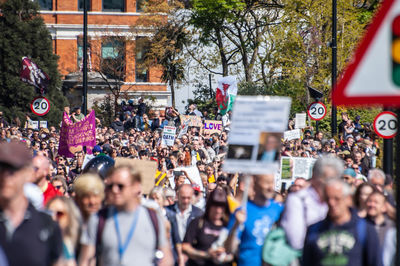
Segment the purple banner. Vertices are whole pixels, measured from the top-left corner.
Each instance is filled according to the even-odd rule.
[[[92,154],[92,149],[96,144],[96,140],[95,133],[96,135],[95,120],[95,113],[93,109],[90,114],[86,116],[83,120],[73,123],[64,111],[63,117],[62,124],[60,132],[60,138],[59,143],[58,154],[63,155],[70,158],[73,157],[75,152],[82,151],[85,146],[87,154]]]

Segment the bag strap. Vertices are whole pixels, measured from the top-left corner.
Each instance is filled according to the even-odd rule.
[[[150,208],[146,208],[148,211],[152,224],[154,228],[156,240],[156,244],[155,249],[157,250],[159,246],[159,226],[158,221],[157,214],[155,210]]]
[[[365,247],[366,241],[366,220],[361,218],[359,218],[357,224],[357,235],[361,244],[364,250]]]
[[[100,265],[100,257],[102,249],[102,244],[101,246],[103,232],[104,230],[105,225],[109,210],[109,208],[105,207],[98,212],[98,219],[99,217],[98,223],[96,237],[96,244],[95,248],[96,248],[95,252],[96,264],[97,266]]]

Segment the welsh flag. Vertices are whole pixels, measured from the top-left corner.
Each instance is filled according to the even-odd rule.
[[[225,76],[227,77],[223,77],[218,80],[218,85],[216,93],[216,99],[218,108],[221,115],[225,115],[228,111],[232,110],[234,101],[236,97],[237,93],[237,84],[236,77],[234,76]]]

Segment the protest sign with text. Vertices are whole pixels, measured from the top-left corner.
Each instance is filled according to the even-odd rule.
[[[301,133],[300,129],[294,129],[296,130],[285,131],[283,137],[285,141],[288,141],[296,139],[300,139],[301,137]]]
[[[316,160],[316,159],[312,158],[302,157],[286,157],[286,156],[281,158],[281,166],[280,170],[281,176],[281,181],[283,182],[292,183],[296,178],[300,178],[310,179],[312,175],[312,169]]]
[[[295,128],[298,129],[306,128],[307,124],[306,126],[306,113],[296,113],[295,120]]]
[[[200,116],[190,115],[180,115],[181,124],[185,124],[189,119],[189,127],[197,127],[202,128],[203,126],[202,121]]]
[[[60,139],[59,143],[58,154],[63,155],[69,158],[74,157],[74,153],[82,150],[86,147],[86,154],[92,154],[92,150],[96,143],[96,138],[95,113],[92,109],[91,113],[82,120],[78,122],[74,123],[70,120],[69,116],[64,112],[63,116],[62,125],[60,131]]]
[[[174,144],[175,139],[176,127],[168,126],[164,126],[162,137],[162,145],[173,146]]]
[[[205,120],[204,123],[204,128],[203,126],[204,131],[205,131],[211,134],[216,133],[220,134],[222,131],[222,121],[210,120]]]
[[[227,158],[224,165],[224,170],[228,172],[236,172],[254,174],[275,173],[279,166],[279,159],[281,140],[283,133],[287,128],[291,102],[291,99],[287,97],[253,96],[241,96],[236,99],[233,111],[231,123],[231,129],[228,141],[229,144]]]

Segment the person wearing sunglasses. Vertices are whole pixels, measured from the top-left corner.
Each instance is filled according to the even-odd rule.
[[[60,227],[62,235],[63,243],[63,251],[61,260],[60,265],[71,266],[76,266],[76,260],[75,251],[78,244],[79,235],[80,227],[80,214],[78,209],[72,200],[68,198],[59,196],[51,199],[47,204],[47,210],[51,213],[53,220],[57,222]]]
[[[112,169],[105,178],[106,190],[106,200],[108,207],[91,217],[81,239],[82,248],[79,265],[94,265],[90,263],[94,260],[101,265],[136,265],[147,266],[154,265],[157,260],[161,264],[172,265],[172,254],[166,236],[166,232],[162,218],[158,212],[141,205],[142,188],[141,184],[142,178],[141,174],[128,165],[121,165]],[[104,226],[98,231],[99,225],[100,220]],[[93,257],[97,254],[96,258]]]
[[[64,176],[60,175],[56,175],[51,181],[51,183],[54,187],[57,190],[62,193],[62,195],[66,196],[69,195],[65,192],[67,192],[67,185]]]

